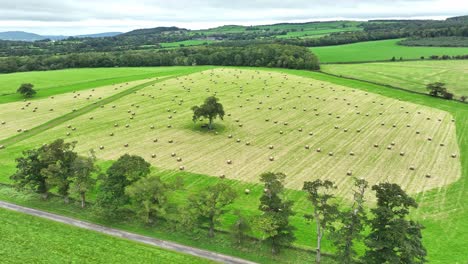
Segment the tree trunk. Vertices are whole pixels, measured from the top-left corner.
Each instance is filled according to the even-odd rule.
[[[212,130],[213,126],[212,125],[213,120],[211,117],[209,120],[209,130]]]
[[[86,204],[85,192],[82,192],[81,195],[81,208],[85,208]]]
[[[209,231],[209,237],[214,237],[214,222],[213,218],[210,218]]]

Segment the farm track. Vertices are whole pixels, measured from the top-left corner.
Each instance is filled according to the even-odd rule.
[[[171,76],[144,83],[125,90],[102,100],[88,105],[70,113],[63,115],[33,128],[28,131],[15,136],[10,137],[6,139],[0,141],[0,144],[6,146],[6,147],[12,145],[41,133],[57,126],[69,120],[76,118],[92,111],[102,106],[110,103],[144,88],[150,85],[165,81],[174,78],[178,77],[180,75]]]
[[[199,249],[168,241],[140,235],[91,223],[43,211],[21,206],[6,202],[0,200],[0,207],[6,209],[15,211],[65,224],[70,225],[84,229],[90,230],[108,235],[154,246],[165,249],[199,257],[222,263],[237,264],[253,264],[256,262],[253,262],[209,251]]]

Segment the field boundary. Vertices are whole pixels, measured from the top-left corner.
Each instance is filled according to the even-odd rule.
[[[162,240],[117,229],[107,227],[76,219],[55,214],[10,203],[2,201],[0,201],[0,208],[2,208],[18,212],[65,224],[105,234],[111,236],[125,239],[169,250],[174,251],[207,259],[223,263],[236,264],[256,264],[254,262],[230,256],[196,248],[164,240]]]

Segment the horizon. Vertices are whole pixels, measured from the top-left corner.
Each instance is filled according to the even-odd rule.
[[[69,36],[100,33],[105,32],[127,32],[135,29],[173,26],[193,30],[213,28],[225,25],[233,25],[250,26],[281,23],[299,23],[319,21],[344,20],[364,21],[374,19],[433,19],[438,20],[450,17],[465,15],[468,8],[468,2],[459,2],[455,0],[397,0],[391,3],[384,1],[350,1],[338,0],[333,3],[321,0],[312,1],[272,0],[261,0],[253,3],[241,0],[231,3],[219,3],[213,0],[197,0],[193,1],[183,0],[175,2],[165,2],[157,0],[124,0],[114,1],[106,0],[95,2],[91,0],[73,1],[44,0],[39,3],[32,0],[18,0],[13,3],[5,0],[0,0],[0,11],[2,15],[0,19],[0,32],[9,31],[21,31],[44,35],[62,35]]]

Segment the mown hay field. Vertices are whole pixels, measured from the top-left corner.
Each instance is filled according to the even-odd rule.
[[[453,93],[458,98],[464,95],[468,97],[468,61],[464,60],[452,60],[450,61],[422,61],[400,62],[369,63],[357,64],[328,64],[322,66],[322,71],[333,74],[348,77],[390,85],[397,87],[422,93],[428,93],[425,85],[435,82],[441,82],[445,83],[448,90]]]
[[[249,182],[257,182],[260,174],[266,171],[282,171],[288,175],[287,188],[300,189],[304,181],[318,178],[334,180],[339,186],[351,186],[352,176],[366,178],[371,184],[381,181],[388,181],[400,184],[409,192],[415,193],[446,185],[457,180],[461,174],[454,119],[447,112],[321,81],[274,72],[218,68],[156,83],[40,134],[22,141],[21,146],[38,146],[59,137],[78,142],[78,150],[83,153],[91,148],[96,150],[98,158],[106,160],[115,159],[125,153],[141,155],[157,167],[170,170],[183,169],[190,172],[218,176]],[[215,94],[224,105],[227,114],[223,121],[216,120],[216,132],[210,132],[200,126],[207,121],[192,122],[191,107],[202,103],[205,98]],[[351,190],[342,187],[340,195],[346,196]]]

